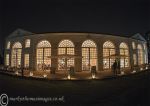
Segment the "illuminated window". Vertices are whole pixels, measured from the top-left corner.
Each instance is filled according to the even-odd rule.
[[[120,62],[121,68],[129,67],[129,52],[128,47],[126,43],[121,43],[120,46]]]
[[[24,67],[29,67],[29,54],[25,54],[24,57]]]
[[[147,61],[147,57],[148,59],[147,54],[147,44],[145,43],[143,44],[144,50],[145,61],[144,61],[146,65]]]
[[[25,48],[31,47],[30,46],[30,39],[27,39],[25,42]]]
[[[74,66],[74,58],[69,58],[72,54],[72,57],[75,53],[74,52],[74,45],[72,41],[68,40],[64,40],[60,42],[58,48],[58,55],[63,57],[61,58],[62,57],[58,58],[58,70],[65,70],[67,67],[67,69],[72,66]]]
[[[137,50],[138,52],[138,65],[142,65],[143,63],[143,49],[141,44],[138,44]]]
[[[147,54],[145,50],[145,65],[147,62]]]
[[[40,70],[46,70],[50,68],[51,64],[51,57],[50,59],[51,53],[51,45],[48,41],[44,40],[40,42],[37,44],[37,69]]]
[[[21,58],[22,50],[22,46],[20,42],[15,42],[13,46],[12,47],[12,57],[11,66],[14,67],[21,67]]]
[[[114,56],[115,54],[115,47],[113,43],[109,41],[106,41],[103,45],[103,68],[106,69],[111,69],[111,67],[115,60]]]
[[[6,54],[5,65],[8,66],[9,66],[9,54]]]
[[[136,54],[133,54],[133,62],[135,66],[137,63],[137,59]]]
[[[91,66],[97,66],[97,50],[96,45],[93,41],[89,40],[87,40],[83,42],[82,47],[82,58],[83,56],[82,61],[82,70],[90,70]]]
[[[10,49],[10,40],[7,44],[7,47],[5,48]]]
[[[132,48],[135,49],[136,49],[136,47],[135,42],[132,42]]]

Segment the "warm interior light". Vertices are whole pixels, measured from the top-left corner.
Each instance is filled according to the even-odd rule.
[[[45,78],[48,76],[45,74],[42,76]]]
[[[28,75],[33,76],[33,72],[29,72],[31,73]]]
[[[148,66],[146,66],[146,69],[148,69]]]
[[[70,74],[69,73],[67,77],[70,81],[71,77]]]
[[[132,73],[136,73],[136,70],[133,70]]]
[[[143,70],[143,68],[140,68],[140,70]]]
[[[95,79],[96,78],[95,74],[92,74],[92,79]]]
[[[19,74],[17,70],[15,73],[17,76]]]

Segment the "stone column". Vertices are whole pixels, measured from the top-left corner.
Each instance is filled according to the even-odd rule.
[[[97,48],[97,60],[98,58],[97,63],[98,61],[97,65],[98,63],[98,69],[97,67],[98,71],[103,71],[103,44],[102,43],[98,45]]]
[[[11,47],[9,51],[8,50],[9,58],[9,66],[11,66]],[[6,52],[5,54],[4,57],[5,55],[4,59],[4,63],[5,65],[6,57]]]
[[[9,56],[10,60],[9,58],[10,62],[9,61],[11,68],[12,66],[12,51],[13,51],[12,47],[14,43],[15,42],[11,41],[10,48],[10,58]],[[6,57],[5,56],[5,58],[6,58]]]
[[[35,71],[37,66],[36,61],[36,48],[37,44],[36,46],[36,41],[35,41],[32,39],[31,38],[30,46],[29,50],[30,48],[29,53],[29,67],[31,71]]]
[[[128,45],[129,49],[129,59],[130,61],[129,66],[131,69],[134,65],[133,57],[134,51],[132,47],[132,43],[128,42],[129,46]]]
[[[116,56],[119,56],[120,54],[120,48],[119,47],[120,45],[118,44],[121,44],[116,42],[115,44]]]
[[[82,51],[81,44],[79,43],[75,43],[75,56],[76,54],[77,58],[75,58],[75,71],[79,71],[78,72],[82,71]]]
[[[52,44],[51,49],[51,58],[52,56],[51,61],[51,67],[57,68],[55,69],[58,70],[58,58],[54,58],[58,55],[58,49],[57,44]]]
[[[24,58],[25,46],[25,42],[23,41],[21,41],[22,46],[21,53],[21,66],[23,69],[24,65]]]

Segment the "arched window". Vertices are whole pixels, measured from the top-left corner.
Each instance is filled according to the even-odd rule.
[[[60,57],[58,59],[58,70],[66,70],[66,67],[68,69],[70,67],[74,67],[74,57],[73,57],[75,53],[74,52],[74,45],[72,41],[68,40],[64,40],[60,42],[58,48],[58,54]]]
[[[29,68],[29,54],[24,54],[24,66],[25,68]]]
[[[5,61],[5,65],[8,66],[9,66],[9,54],[6,54]]]
[[[138,54],[138,65],[142,65],[143,63],[143,49],[141,44],[138,44],[137,48]]]
[[[137,64],[137,60],[136,53],[133,53],[133,65],[136,65]],[[132,42],[132,49],[135,50],[136,49],[136,45],[135,42]]]
[[[49,41],[45,40],[42,41],[37,44],[37,58],[36,56],[37,60],[37,69],[40,70],[46,70],[50,68],[51,64],[51,56],[50,58],[51,54],[51,43],[50,45]]]
[[[120,47],[120,62],[121,68],[124,68],[129,67],[129,51],[128,47],[126,43],[122,42],[119,47]]]
[[[22,50],[22,46],[20,42],[15,42],[13,46],[12,47],[12,57],[11,66],[14,67],[21,67],[21,60]]]
[[[10,42],[11,41],[7,42],[7,46],[6,49],[10,49]]]
[[[133,57],[133,64],[136,65],[137,65],[137,57],[135,56],[137,56],[134,52]]]
[[[145,43],[142,45],[144,46],[144,50],[145,60],[145,64],[148,63],[148,57],[147,44]]]
[[[82,70],[90,70],[91,66],[97,66],[97,48],[95,43],[91,40],[87,40],[83,42],[82,47]]]
[[[103,69],[111,69],[111,67],[115,60],[114,56],[115,54],[115,47],[113,43],[109,41],[106,41],[103,45]]]
[[[132,48],[135,49],[136,49],[136,47],[135,42],[132,42]]]

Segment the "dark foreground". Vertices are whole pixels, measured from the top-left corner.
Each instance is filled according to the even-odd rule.
[[[9,101],[9,102],[8,106],[17,105],[33,105],[37,106],[42,105],[42,106],[47,105],[57,105],[80,106],[85,105],[85,106],[89,105],[96,106],[150,106],[150,72],[148,71],[144,71],[146,72],[141,72],[134,75],[125,76],[116,78],[111,78],[102,80],[98,80],[76,81],[43,81],[27,79],[24,79],[11,76],[0,74],[0,94],[5,93],[10,97],[15,97],[13,98],[22,97],[34,97],[32,98],[40,97],[44,97],[59,98],[57,97],[63,98],[64,101],[50,101],[46,102],[40,101],[26,101],[22,102],[14,101]]]

